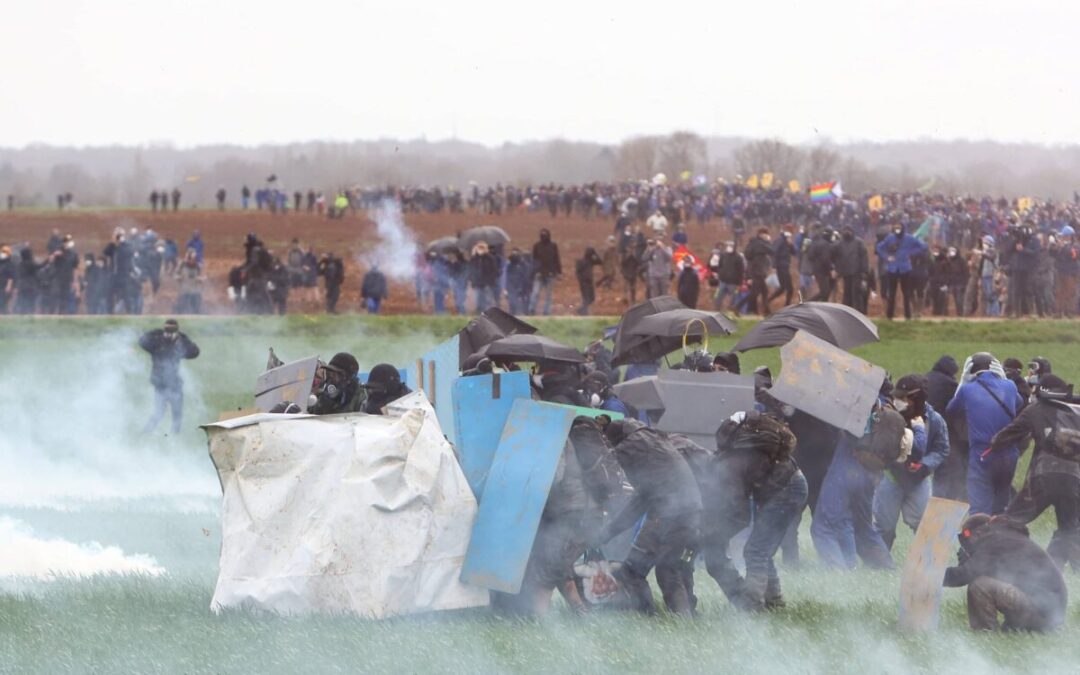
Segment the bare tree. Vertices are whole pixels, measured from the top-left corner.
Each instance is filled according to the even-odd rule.
[[[678,131],[663,139],[659,149],[660,155],[659,166],[661,171],[665,172],[669,177],[675,178],[684,171],[695,173],[702,171],[708,166],[708,154],[706,142],[702,137],[694,133],[686,131]]]
[[[620,178],[639,179],[648,178],[655,174],[658,169],[661,141],[660,137],[652,136],[640,136],[623,141],[620,145],[616,155],[616,167]]]
[[[797,148],[777,139],[750,142],[736,149],[733,155],[737,169],[744,177],[750,175],[771,172],[780,180],[786,180],[799,176],[799,170],[804,160],[804,153]]]
[[[813,148],[807,153],[804,174],[807,184],[822,182],[835,179],[843,161],[842,155],[824,146],[820,145]]]

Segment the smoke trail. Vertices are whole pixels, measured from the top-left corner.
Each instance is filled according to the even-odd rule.
[[[7,517],[0,517],[0,573],[0,577],[28,577],[43,580],[51,580],[66,576],[83,577],[108,573],[130,574],[134,573],[157,576],[166,572],[153,557],[141,554],[127,555],[120,548],[113,546],[103,546],[96,542],[78,544],[62,539],[38,539],[26,524]]]
[[[357,262],[367,269],[377,266],[391,281],[411,281],[416,273],[416,259],[421,250],[416,235],[404,222],[400,206],[395,199],[383,199],[373,213],[376,226],[377,241],[373,247],[357,257]]]

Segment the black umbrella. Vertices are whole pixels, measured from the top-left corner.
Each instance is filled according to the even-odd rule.
[[[473,248],[478,242],[483,241],[490,247],[500,245],[504,245],[510,241],[510,237],[502,228],[495,226],[478,226],[462,232],[458,239],[458,247],[464,251],[471,252]]]
[[[737,328],[736,324],[721,313],[687,308],[679,308],[665,311],[645,317],[638,322],[632,331],[634,335],[679,338],[687,334],[692,337],[701,337],[705,332],[728,335],[732,334]]]
[[[655,336],[634,334],[637,326],[645,318],[665,311],[688,308],[672,296],[658,296],[638,304],[628,309],[623,315],[615,334],[612,364],[616,366],[632,363],[646,363],[654,361],[681,346],[681,336],[674,344],[669,339]]]
[[[501,359],[513,361],[545,361],[567,363],[585,363],[585,357],[576,349],[541,335],[515,334],[496,340],[481,348],[478,353],[494,359]]]
[[[842,304],[819,302],[807,302],[783,308],[757,324],[734,346],[733,351],[741,352],[753,349],[780,346],[790,341],[798,330],[803,330],[842,349],[848,350],[866,343],[879,341],[877,328],[864,314]]]
[[[429,243],[426,248],[426,251],[431,252],[433,251],[442,254],[448,254],[453,252],[459,250],[459,242],[457,236],[446,236],[437,239]]]
[[[512,334],[532,334],[538,332],[535,327],[498,308],[492,307],[470,321],[459,333],[459,367],[463,366],[466,359],[486,345],[494,341]]]

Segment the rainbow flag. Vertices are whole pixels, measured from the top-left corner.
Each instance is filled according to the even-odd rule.
[[[836,186],[836,181],[824,183],[811,186],[810,191],[811,201],[814,202],[829,201],[835,198],[834,189]]]

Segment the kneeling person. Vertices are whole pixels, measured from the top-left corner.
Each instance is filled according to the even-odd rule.
[[[1061,573],[1047,553],[1030,538],[1026,527],[1003,516],[992,518],[984,514],[976,514],[965,521],[960,538],[960,565],[946,569],[944,587],[967,586],[968,618],[973,630],[1013,630],[1046,631],[1058,628],[1064,623],[1067,600],[1067,590]],[[998,624],[998,613],[1004,615],[1004,626]]]

